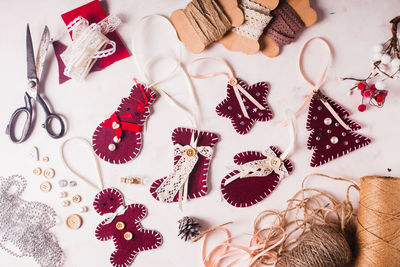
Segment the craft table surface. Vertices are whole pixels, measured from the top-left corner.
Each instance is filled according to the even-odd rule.
[[[318,14],[318,22],[300,34],[296,42],[284,47],[280,56],[270,59],[261,54],[249,55],[227,51],[219,44],[212,45],[201,55],[222,57],[231,63],[237,75],[249,83],[268,81],[272,87],[268,99],[275,117],[267,123],[257,123],[247,135],[241,136],[235,132],[229,120],[216,115],[215,107],[226,95],[226,81],[224,77],[193,81],[201,106],[201,129],[217,132],[222,140],[217,144],[208,179],[210,188],[208,196],[187,202],[182,213],[175,204],[169,205],[158,202],[149,194],[149,185],[153,180],[166,176],[172,168],[172,152],[171,132],[177,126],[190,126],[185,114],[172,107],[161,96],[153,106],[153,113],[149,118],[142,151],[138,158],[124,165],[113,165],[100,161],[106,187],[118,187],[128,200],[144,204],[148,209],[148,216],[142,222],[144,227],[158,230],[163,235],[164,243],[159,249],[140,252],[132,266],[201,266],[201,242],[193,244],[183,242],[177,236],[177,221],[185,215],[195,216],[205,222],[204,228],[234,220],[230,228],[234,235],[252,232],[252,223],[257,214],[266,209],[283,210],[286,206],[286,200],[299,190],[303,177],[311,173],[322,173],[359,180],[363,175],[385,175],[400,176],[399,141],[400,132],[399,115],[400,98],[399,81],[389,83],[389,95],[383,109],[369,108],[364,114],[356,111],[361,96],[346,96],[347,91],[352,85],[352,81],[337,81],[340,76],[366,76],[371,68],[372,47],[387,40],[391,36],[389,20],[398,15],[400,4],[398,0],[377,1],[371,0],[310,1]],[[0,155],[1,177],[19,173],[28,179],[28,185],[22,199],[45,202],[57,211],[59,224],[50,230],[55,233],[65,254],[65,266],[109,266],[109,257],[114,249],[113,241],[101,242],[94,237],[94,231],[101,218],[93,209],[91,205],[96,192],[63,167],[59,152],[61,143],[71,137],[80,136],[90,139],[96,126],[113,112],[122,98],[128,96],[134,77],[141,78],[131,57],[116,63],[102,71],[90,74],[82,84],[71,80],[59,86],[57,62],[50,46],[40,93],[45,96],[55,112],[62,114],[66,118],[68,130],[64,138],[56,140],[50,138],[40,126],[45,117],[40,107],[33,133],[27,141],[21,144],[13,144],[5,134],[0,135]],[[279,126],[288,107],[293,110],[299,106],[311,89],[299,74],[298,55],[303,43],[312,36],[322,36],[331,43],[335,55],[323,89],[325,93],[351,111],[350,118],[364,126],[359,132],[373,139],[370,145],[316,168],[311,168],[309,164],[312,152],[306,149],[308,133],[305,129],[306,112],[297,118],[298,133],[295,151],[291,157],[295,169],[266,200],[246,209],[234,208],[221,199],[219,186],[222,178],[229,172],[226,166],[233,166],[233,157],[236,153],[248,150],[262,150],[273,144],[284,150],[289,142],[287,129]],[[26,85],[26,56],[25,41],[26,23],[30,24],[34,46],[36,51],[44,25],[48,25],[52,36],[69,43],[60,14],[89,2],[85,0],[55,1],[50,0],[30,1],[26,0],[14,1],[0,0],[2,35],[0,50],[1,96],[0,129],[4,133],[12,111],[24,104],[23,96]],[[148,58],[152,55],[171,53],[170,49],[177,46],[166,25],[157,20],[152,20],[140,34],[135,28],[135,24],[141,17],[151,14],[170,15],[173,10],[184,7],[188,1],[168,0],[159,1],[105,0],[106,11],[119,16],[123,23],[118,29],[123,40],[131,48],[132,35],[136,30],[142,58]],[[78,181],[78,187],[65,189],[69,195],[81,194],[83,205],[89,205],[89,212],[83,215],[83,226],[78,230],[69,230],[64,223],[67,216],[78,212],[79,204],[63,208],[58,181],[64,178]],[[72,143],[66,150],[68,161],[85,176],[95,179],[95,169],[89,153],[84,147]],[[305,53],[306,70],[313,80],[318,79],[327,58],[325,47],[315,42]],[[52,181],[54,189],[48,193],[40,192],[39,186],[46,178],[32,175],[34,167],[55,168],[56,174]],[[334,193],[341,200],[344,196],[345,184],[316,178],[306,184]],[[182,101],[187,95],[183,76],[179,75],[160,86]],[[32,258],[16,258],[0,250],[1,266],[35,266]],[[147,186],[120,184],[120,177],[136,176],[147,179]],[[41,157],[48,155],[50,162],[33,161],[26,156],[33,146],[38,146]],[[196,57],[183,48],[182,62],[187,65]],[[160,78],[168,69],[164,61],[164,67],[156,66],[151,73]],[[356,192],[352,198],[357,203],[358,197]],[[215,65],[209,69],[220,70]]]

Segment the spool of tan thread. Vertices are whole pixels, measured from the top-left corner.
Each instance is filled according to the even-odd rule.
[[[357,220],[357,231],[358,253],[356,261],[356,267],[393,267],[400,266],[400,178],[372,176],[361,177],[361,184],[359,210]]]

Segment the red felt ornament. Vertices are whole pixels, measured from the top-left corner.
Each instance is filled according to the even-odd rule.
[[[154,103],[156,96],[152,89],[146,87],[143,84],[137,83],[132,89],[129,97],[122,99],[121,103],[116,112],[113,113],[110,118],[102,122],[96,129],[93,135],[92,141],[94,150],[99,157],[104,160],[114,164],[123,164],[135,158],[140,152],[142,145],[142,129],[150,113],[150,106]]]
[[[93,204],[94,208],[98,214],[107,217],[97,227],[95,231],[96,238],[101,241],[106,241],[112,239],[116,248],[109,258],[113,267],[125,267],[130,265],[141,251],[149,250],[158,248],[162,243],[162,237],[160,233],[156,231],[143,228],[140,221],[147,215],[147,210],[145,206],[141,204],[132,204],[125,206],[124,199],[121,192],[114,188],[108,188],[99,192],[95,197]]]
[[[248,133],[256,121],[262,122],[269,121],[273,116],[272,112],[267,102],[267,97],[270,87],[267,82],[260,82],[250,85],[250,86],[241,79],[235,77],[231,68],[224,60],[217,58],[198,58],[192,62],[189,68],[195,63],[201,61],[215,61],[224,64],[227,70],[226,72],[219,72],[201,75],[191,75],[192,78],[201,79],[214,77],[222,75],[228,77],[227,91],[227,95],[225,99],[216,106],[216,113],[220,116],[230,119],[234,128],[238,133],[243,135]]]
[[[308,44],[313,40],[320,40],[326,45],[331,57],[331,52],[329,44],[323,39],[315,36],[305,43],[301,51],[299,61],[300,71],[305,80],[313,87],[313,91],[299,110],[297,114],[309,104],[309,108],[306,129],[311,132],[307,142],[307,148],[313,151],[311,162],[311,167],[316,167],[324,164],[332,160],[351,152],[369,144],[372,141],[366,137],[356,133],[355,131],[361,129],[360,125],[346,118],[350,114],[345,109],[326,96],[320,91],[320,87],[325,79],[329,65],[329,61],[324,70],[323,74],[318,83],[314,84],[304,73],[302,60],[304,51]],[[359,106],[360,111],[364,109],[364,106]],[[367,88],[364,83],[362,87]]]

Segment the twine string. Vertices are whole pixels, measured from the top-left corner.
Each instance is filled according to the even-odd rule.
[[[206,46],[211,43],[215,41],[220,40],[223,36],[232,26],[232,25],[229,19],[217,2],[214,0],[194,0],[189,3],[183,11],[188,20],[203,44]]]

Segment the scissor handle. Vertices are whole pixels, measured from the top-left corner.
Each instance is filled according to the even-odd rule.
[[[31,129],[32,117],[32,112],[31,97],[26,93],[25,92],[24,99],[25,103],[25,107],[18,108],[11,116],[9,123],[7,126],[6,132],[10,137],[11,141],[15,143],[21,143],[27,138],[29,134]],[[15,134],[15,125],[18,118],[21,114],[22,113],[26,113],[27,116],[24,125],[20,138],[18,138]]]
[[[42,107],[46,115],[46,119],[44,123],[43,122],[42,127],[46,129],[46,130],[50,136],[51,137],[56,139],[61,137],[64,135],[65,131],[65,127],[64,123],[62,119],[58,114],[52,113],[50,111],[47,105],[44,100],[43,100],[39,94],[37,94],[36,99],[36,100]],[[60,128],[59,132],[54,132],[51,126],[53,120],[55,120],[59,122]]]

